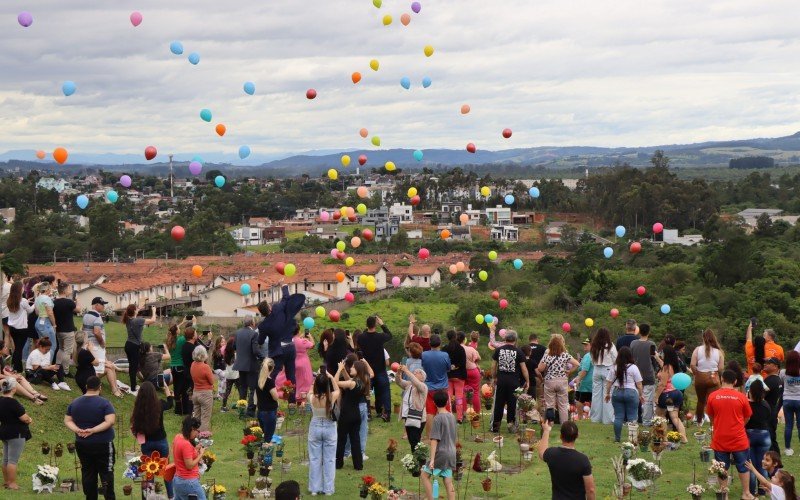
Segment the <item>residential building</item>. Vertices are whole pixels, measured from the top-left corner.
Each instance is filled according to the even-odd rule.
[[[757,223],[757,219],[762,215],[766,214],[771,218],[781,215],[784,211],[780,209],[764,209],[748,208],[738,213],[737,215],[743,218],[746,225],[753,227],[755,227]]]
[[[553,222],[548,225],[545,230],[546,236],[546,240],[547,244],[557,244],[561,243],[561,236],[563,227],[568,224],[565,222]]]
[[[389,240],[398,233],[400,228],[399,221],[397,218],[392,218],[375,224],[375,237],[376,241],[380,241]]]
[[[54,190],[59,193],[62,193],[66,189],[70,189],[71,185],[63,179],[57,179],[50,177],[43,177],[38,180],[36,185],[38,189],[50,190]]]
[[[505,242],[517,242],[519,238],[519,228],[512,225],[493,225],[491,227],[490,236],[491,240]]]
[[[284,226],[265,226],[267,227],[255,226],[261,228],[262,238],[264,244],[273,243],[280,243],[284,241],[286,237],[286,232]]]
[[[693,246],[703,242],[703,236],[700,234],[695,234],[679,236],[677,229],[667,229],[665,228],[662,235],[664,244],[675,244],[687,246]]]
[[[301,221],[314,221],[322,210],[318,210],[310,208],[299,209],[295,210],[296,214],[293,219]]]
[[[6,224],[10,224],[14,222],[16,214],[16,208],[11,207],[9,208],[4,208],[0,209],[0,216]]]
[[[440,209],[439,214],[439,222],[458,222],[452,218],[457,214],[460,214],[464,208],[460,202],[443,202]]]
[[[230,233],[238,246],[250,246],[263,244],[263,239],[261,235],[261,229],[258,228],[245,226],[231,230]]]
[[[349,235],[348,233],[325,227],[318,226],[308,230],[306,233],[307,236],[315,236],[321,239],[330,241],[341,240],[345,240]]]
[[[365,215],[361,217],[361,224],[368,225],[376,225],[388,221],[390,217],[388,208],[384,206],[376,209],[369,209]]]
[[[486,219],[490,225],[506,225],[511,224],[511,208],[498,205],[493,208],[486,208],[485,211]]]
[[[476,209],[473,209],[471,204],[468,204],[466,209],[462,212],[468,216],[468,220],[467,225],[473,226],[480,225],[482,212]]]
[[[470,225],[450,225],[446,226],[439,226],[438,231],[440,236],[443,229],[447,229],[450,233],[449,241],[472,241],[471,230]]]
[[[413,222],[413,208],[411,205],[407,205],[399,203],[394,203],[389,209],[389,213],[390,217],[399,217],[399,224],[407,224]]]

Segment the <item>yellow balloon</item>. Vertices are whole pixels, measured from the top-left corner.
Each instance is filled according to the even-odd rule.
[[[389,161],[385,163],[385,169],[388,171],[392,171],[396,170],[396,167],[394,163],[390,161]]]
[[[373,136],[371,140],[372,144],[375,146],[379,146],[381,145],[381,141],[380,137],[376,136]]]
[[[410,187],[408,190],[407,194],[409,198],[411,198],[417,195],[418,192],[416,188],[414,187]]]
[[[362,273],[359,277],[359,283],[364,284],[366,284],[368,280],[367,281],[367,276],[363,274]]]
[[[332,168],[333,169],[329,169],[328,174],[329,179],[332,180],[337,180],[338,176],[338,174],[337,170]]]
[[[374,71],[378,71],[380,63],[379,62],[377,59],[372,59],[369,64],[371,69]]]
[[[376,280],[375,276],[373,275],[368,275],[367,277],[367,281],[370,282],[375,282]]]
[[[480,190],[481,195],[485,197],[489,197],[491,193],[491,191],[489,187],[487,186],[483,186]]]
[[[343,155],[341,158],[341,162],[344,167],[348,167],[351,161],[351,160],[350,156],[346,155]]]
[[[357,205],[356,209],[359,214],[363,215],[367,213],[367,208],[365,204],[362,203]]]
[[[293,276],[296,272],[296,267],[294,264],[288,263],[290,264],[286,264],[284,268],[284,272],[285,276],[289,277]]]
[[[585,322],[585,326],[591,328],[594,324],[594,322],[592,318],[586,318],[584,324]]]
[[[326,311],[324,307],[322,306],[317,306],[315,310],[317,317],[321,318],[326,316]]]
[[[355,262],[353,257],[347,257],[345,261],[346,266],[349,267],[353,266]]]
[[[432,56],[434,52],[434,48],[430,45],[426,45],[424,48],[424,55],[425,53],[426,57],[430,57]]]
[[[376,290],[376,284],[374,281],[370,281],[366,283],[366,289],[370,292],[375,292]]]
[[[498,255],[496,251],[493,250],[488,253],[488,258],[493,261],[497,259]]]
[[[342,217],[347,217],[348,213],[347,207],[345,206],[344,206],[340,208],[340,213]]]
[[[390,25],[392,22],[392,16],[390,15],[385,15],[383,18],[383,25],[386,26]]]
[[[479,279],[483,281],[486,281],[488,278],[488,274],[485,270],[481,270],[479,273]]]

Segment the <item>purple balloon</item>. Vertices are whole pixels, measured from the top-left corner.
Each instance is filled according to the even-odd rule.
[[[25,27],[29,27],[33,22],[33,18],[32,14],[26,11],[22,11],[18,16],[18,22],[21,26]]]
[[[414,1],[411,6],[413,12],[418,14],[421,10],[421,3]]]
[[[202,165],[201,163],[196,161],[192,161],[189,165],[189,169],[192,175],[199,175],[202,169]]]
[[[131,177],[127,175],[123,175],[120,179],[120,184],[124,187],[128,188],[132,185],[132,181]]]

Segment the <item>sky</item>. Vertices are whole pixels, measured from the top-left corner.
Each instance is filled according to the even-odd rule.
[[[162,153],[221,152],[236,158],[240,145],[248,145],[255,154],[373,147],[358,134],[362,127],[381,138],[383,148],[463,148],[470,142],[489,150],[553,145],[640,146],[789,135],[800,130],[800,4],[795,0],[706,0],[594,0],[421,0],[421,13],[413,14],[409,1],[384,0],[379,10],[368,0],[299,1],[139,0],[2,0],[0,8],[0,152],[21,149],[51,151],[60,145],[71,152],[140,154],[151,144]],[[17,24],[17,14],[29,10],[35,22],[27,29]],[[75,81],[78,92],[66,98],[60,89],[65,80]],[[168,47],[175,39],[184,43],[184,55],[174,56]],[[143,13],[143,24],[134,28],[128,18],[134,10]],[[247,96],[242,87],[247,80],[255,83],[256,94]],[[199,119],[203,107],[213,111],[211,124]],[[214,131],[216,123],[226,124],[227,134],[220,138]],[[202,58],[195,67],[186,58],[193,51]],[[404,75],[413,82],[410,91],[400,87]],[[316,100],[305,99],[309,87],[319,92]],[[408,27],[399,22],[403,12],[412,16]],[[350,73],[361,72],[362,81],[354,86]],[[432,58],[422,54],[426,44],[435,48]],[[514,130],[511,140],[501,137],[504,127]],[[380,70],[373,72],[369,60],[379,59]],[[426,90],[420,83],[427,75],[433,82]],[[471,105],[470,114],[460,114],[462,103]],[[394,18],[388,27],[381,20],[387,14]]]

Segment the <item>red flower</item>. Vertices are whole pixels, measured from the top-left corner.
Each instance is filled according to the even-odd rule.
[[[256,437],[253,435],[247,435],[246,437],[245,435],[241,441],[241,444],[246,446],[247,445],[251,443],[256,441]]]
[[[372,476],[362,476],[362,481],[364,484],[365,485],[369,487],[370,486],[375,483],[375,478]]]
[[[283,386],[288,388],[293,386],[292,382],[289,380],[285,380],[283,384]]]

